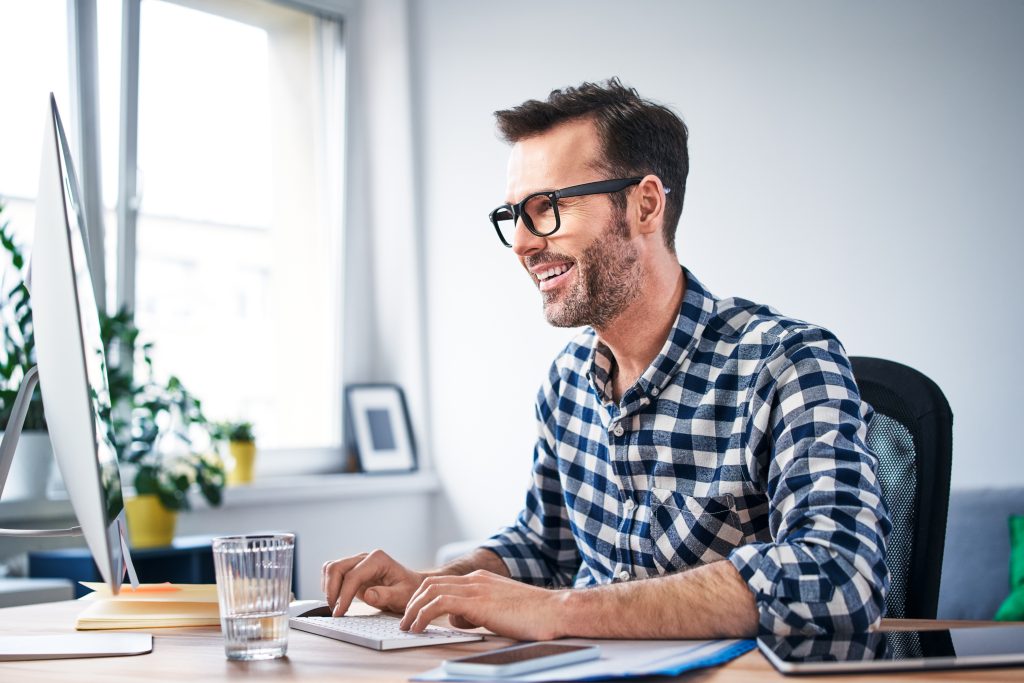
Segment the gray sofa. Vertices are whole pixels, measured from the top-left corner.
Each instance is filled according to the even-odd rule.
[[[937,616],[946,619],[991,619],[1009,592],[1009,540],[1008,517],[1012,514],[1024,515],[1024,487],[994,489],[955,489],[951,491],[948,516],[942,578]]]

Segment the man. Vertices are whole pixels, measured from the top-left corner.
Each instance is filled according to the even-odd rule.
[[[505,203],[490,215],[500,240],[512,249],[540,291],[547,320],[555,326],[587,326],[556,359],[536,401],[540,435],[534,453],[533,483],[517,521],[468,555],[434,571],[412,572],[379,550],[324,565],[324,590],[336,616],[345,613],[353,598],[403,614],[402,627],[418,632],[444,613],[456,627],[481,626],[518,639],[748,637],[760,632],[809,634],[866,629],[880,618],[888,582],[883,546],[890,527],[875,474],[877,462],[864,443],[869,408],[862,404],[843,348],[830,332],[741,299],[716,300],[677,260],[673,243],[688,174],[687,129],[678,116],[613,80],[603,84],[586,83],[496,114],[500,131],[512,146]]]

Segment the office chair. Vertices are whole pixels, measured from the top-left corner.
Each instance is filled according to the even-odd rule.
[[[851,357],[854,375],[863,400],[874,408],[875,412],[868,425],[867,444],[879,459],[878,473],[883,497],[889,509],[893,527],[887,546],[891,583],[884,616],[895,618],[936,618],[944,547],[950,480],[952,437],[952,414],[947,400],[937,385],[923,374],[907,366],[888,360],[864,357]]]

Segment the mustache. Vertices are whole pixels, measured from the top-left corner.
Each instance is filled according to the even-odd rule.
[[[573,263],[577,260],[566,255],[553,252],[544,252],[542,253],[533,255],[525,259],[526,266],[531,269],[539,265],[547,263],[563,262],[568,261]]]

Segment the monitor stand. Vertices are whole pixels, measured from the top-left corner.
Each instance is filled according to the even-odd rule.
[[[0,661],[122,656],[144,654],[152,651],[152,635],[147,633],[57,633],[59,634],[0,635]],[[25,376],[14,403],[7,428],[0,443],[0,494],[5,485],[28,410],[30,398],[38,382],[38,369],[34,366]],[[63,529],[0,529],[0,537],[54,537],[83,535],[80,526]],[[132,585],[136,589],[139,583],[126,540],[127,534],[123,510],[117,518],[122,556]]]

